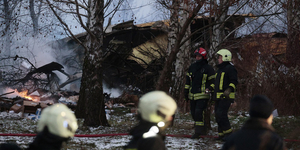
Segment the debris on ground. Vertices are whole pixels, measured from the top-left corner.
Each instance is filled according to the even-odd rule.
[[[0,95],[0,110],[10,112],[8,111],[12,111],[15,113],[21,113],[21,116],[25,118],[31,116],[36,113],[38,109],[42,110],[47,107],[56,103],[62,103],[68,106],[71,110],[75,111],[79,97],[79,93],[71,91],[58,91],[54,93],[39,90],[29,95],[26,94],[26,92],[20,93],[16,90]],[[129,93],[124,93],[116,98],[110,98],[110,94],[104,93],[105,101],[105,108],[110,110],[114,107],[125,107],[130,108],[131,113],[137,114],[138,99],[139,99],[137,95],[127,94]],[[5,97],[1,97],[12,93],[16,93],[18,95],[12,98]]]

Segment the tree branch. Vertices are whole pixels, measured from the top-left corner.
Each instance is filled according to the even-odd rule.
[[[68,26],[61,18],[54,9],[53,6],[54,5],[50,3],[49,0],[46,0],[50,8],[54,14],[60,22],[72,37],[74,39],[87,50],[88,48],[84,45],[86,44],[84,44],[77,38],[75,36],[69,28]]]

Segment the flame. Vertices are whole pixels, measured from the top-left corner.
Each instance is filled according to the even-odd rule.
[[[14,91],[21,97],[25,98],[29,100],[36,101],[34,102],[40,101],[36,99],[28,95],[27,96],[28,90],[20,92],[19,92],[16,90]]]

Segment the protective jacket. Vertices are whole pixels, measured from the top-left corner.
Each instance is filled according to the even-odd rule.
[[[206,94],[204,90],[210,86],[213,86],[214,81],[215,77],[215,73],[213,68],[208,64],[207,60],[203,59],[200,60],[194,63],[190,66],[186,76],[185,94],[186,95],[184,96],[190,100],[192,100],[209,99],[209,94]]]
[[[230,135],[224,144],[222,148],[222,150],[242,150],[240,149],[247,150],[282,150],[286,149],[284,145],[283,140],[279,135],[274,132],[274,128],[270,125],[269,125],[265,119],[255,118],[250,118],[250,119],[246,121],[246,122],[241,129],[241,130],[237,131]]]
[[[155,123],[151,123],[146,121],[141,121],[139,124],[130,131],[130,135],[132,135],[133,136],[131,140],[128,144],[128,145],[123,148],[126,150],[164,150],[166,149],[164,139],[165,141],[165,136],[164,136],[160,133],[158,133],[154,134],[150,132],[151,127],[157,127]]]
[[[59,136],[57,136],[49,132],[47,127],[45,127],[45,129],[41,132],[39,132],[33,142],[29,144],[29,147],[25,150],[60,150],[62,147],[63,142],[65,142],[69,139],[68,138],[64,138]]]
[[[229,62],[224,62],[218,65],[217,64],[218,69],[216,75],[216,76],[214,84],[209,88],[214,90],[213,99],[215,100],[219,100],[225,98],[224,96],[223,98],[224,91],[229,88],[230,88],[231,93],[229,95],[229,99],[233,101],[235,98],[236,85],[238,84],[237,75],[237,71],[233,65]]]
[[[0,150],[23,150],[15,143],[3,143],[1,144],[0,145]]]

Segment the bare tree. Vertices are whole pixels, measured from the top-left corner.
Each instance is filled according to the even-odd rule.
[[[26,45],[28,42],[28,38],[36,37],[42,35],[39,37],[45,37],[49,35],[53,35],[52,33],[57,34],[56,30],[57,24],[52,20],[53,16],[41,1],[27,0],[29,1],[13,0],[5,0],[0,2],[0,20],[2,25],[0,27],[2,39],[1,42],[2,49],[1,50],[3,55],[1,57],[7,56],[8,57],[15,55],[26,48],[23,47],[29,47]]]
[[[202,6],[204,4],[200,1],[191,1],[189,4],[188,14],[189,14],[187,18],[183,21],[182,26],[177,32],[175,27],[175,32],[176,40],[172,42],[169,44],[169,48],[168,48],[170,51],[167,57],[166,56],[166,61],[164,65],[164,67],[160,75],[159,79],[157,83],[156,89],[164,91],[169,92],[170,88],[173,85],[170,85],[172,77],[172,68],[174,67],[171,67],[175,61],[177,55],[180,50],[180,48],[182,45],[182,40],[183,40],[187,30],[189,27],[191,22],[197,14]],[[178,10],[177,12],[176,9],[179,9],[178,6],[179,1],[175,0],[171,3],[172,8],[170,8],[170,10],[174,9],[176,10],[175,11],[171,12],[170,25],[172,29],[172,24],[177,24],[175,23],[179,21],[175,19],[178,18]],[[162,1],[159,3],[163,4],[167,4],[166,1]],[[174,35],[170,35],[169,37],[174,37]],[[168,6],[170,5],[165,5]]]
[[[4,47],[4,55],[9,56],[10,56],[10,54],[12,35],[11,36],[13,29],[14,15],[14,11],[19,4],[20,1],[18,0],[11,0],[13,1],[7,0],[3,0],[2,7],[2,15],[4,19],[4,20],[3,24],[5,25],[4,30],[2,32],[2,36],[6,37],[5,38]]]
[[[241,1],[224,0],[218,1],[183,1],[175,0],[171,1],[163,0],[158,2],[170,10],[170,22],[168,50],[164,67],[160,74],[160,77],[157,84],[156,89],[168,92],[177,99],[179,104],[182,104],[183,98],[183,89],[185,81],[184,76],[189,63],[188,55],[192,50],[183,44],[189,45],[189,41],[192,36],[201,30],[205,33],[208,28],[211,33],[209,37],[210,41],[206,46],[208,46],[209,62],[215,66],[215,62],[214,53],[221,48],[229,48],[234,47],[234,44],[225,43],[229,38],[234,37],[235,31],[247,24],[241,24],[245,21],[245,17],[251,17],[251,15],[240,14],[243,9],[247,9],[249,13],[251,8],[255,9],[256,5],[254,1],[247,0]],[[206,17],[209,22],[204,27],[190,33],[188,33],[190,24],[196,15]],[[268,18],[261,22],[254,28],[250,34],[260,29]],[[257,17],[266,15],[270,11],[267,7],[266,10],[258,13]],[[186,17],[180,17],[180,12],[190,14]],[[208,128],[210,128],[210,120],[204,122],[208,123]],[[235,6],[233,9],[231,7],[231,13],[229,14],[230,7]],[[184,7],[186,3],[190,7]],[[236,13],[241,15],[236,17],[235,18]],[[271,15],[279,14],[276,12]],[[266,3],[262,2],[262,6]],[[210,118],[209,115],[205,118]],[[251,23],[252,20],[248,21]],[[209,112],[205,114],[210,114]]]
[[[287,0],[287,8],[286,6],[287,12],[287,18],[288,34],[287,41],[288,41],[287,45],[286,58],[289,66],[292,66],[299,65],[300,61],[299,59],[300,57],[300,53],[299,49],[300,43],[299,44],[300,34],[300,1],[296,0]]]
[[[40,1],[37,1],[38,5],[38,7],[37,5],[38,10],[35,9],[35,0],[29,0],[30,5],[29,6],[30,14],[33,24],[33,31],[35,36],[38,32],[39,26],[39,17],[41,12],[42,4]]]
[[[85,43],[86,48],[85,55],[82,80],[81,79],[80,95],[77,107],[76,114],[78,117],[82,117],[85,119],[84,124],[90,126],[98,126],[100,125],[107,126],[108,124],[105,113],[104,104],[103,90],[102,77],[103,76],[102,61],[103,51],[102,53],[103,37],[103,25],[104,19],[103,14],[104,4],[104,0],[92,0],[88,2],[90,6],[88,15],[87,28],[89,32],[86,39],[86,45]]]
[[[168,92],[169,92],[170,88],[177,90],[178,89],[171,80],[171,72],[174,71],[174,63],[177,61],[185,61],[177,56],[188,57],[182,53],[191,53],[190,49],[183,46],[194,35],[198,32],[210,29],[211,34],[209,38],[210,42],[204,46],[208,46],[209,62],[215,65],[215,60],[213,55],[222,45],[227,40],[231,37],[234,37],[235,31],[236,31],[243,26],[240,26],[244,21],[245,17],[252,17],[245,15],[246,16],[240,15],[240,17],[233,17],[237,14],[240,14],[241,10],[246,8],[250,8],[255,5],[252,1],[248,0],[240,1],[224,0],[216,2],[217,1],[172,1],[162,0],[157,1],[171,11],[170,18],[169,41],[168,54],[166,57],[166,62],[163,70],[157,84],[156,89],[162,90]],[[190,25],[196,15],[202,16],[210,21],[205,26],[189,34],[188,33]],[[183,12],[189,14],[186,18],[179,17],[179,12]],[[229,8],[233,6],[237,6],[231,12],[231,14],[228,14]],[[264,15],[269,11],[264,11],[257,15],[259,16]],[[232,25],[228,25],[232,28],[228,30],[229,26],[225,27],[227,22],[231,22]],[[262,22],[254,31],[261,27],[265,23]],[[189,7],[183,8],[184,4],[188,4]],[[172,95],[181,99],[179,95]],[[239,22],[240,23],[235,24],[235,19]],[[180,79],[182,80],[178,82],[184,82],[184,79]],[[174,73],[179,75],[179,72]],[[227,48],[231,46],[228,44]],[[179,24],[179,19],[181,25],[177,24]],[[184,70],[187,68],[181,68]],[[175,64],[178,65],[178,62]],[[177,53],[181,52],[181,54]]]
[[[220,0],[218,4],[215,0],[211,5],[213,10],[211,11],[214,12],[214,18],[215,25],[213,25],[212,30],[211,41],[210,50],[208,55],[210,56],[209,59],[213,58],[213,54],[220,49],[220,45],[223,41],[225,37],[225,19],[226,19],[229,7],[230,6],[228,0]],[[214,60],[210,62],[214,62],[215,59],[211,59]]]
[[[4,2],[3,0],[4,4],[5,20],[6,23],[5,28],[5,33],[3,34],[6,34],[5,51],[9,53],[6,54],[10,55],[10,33],[11,31],[10,26],[12,19],[12,10],[10,9],[8,0],[4,0]]]
[[[187,38],[190,36],[191,32],[190,26],[189,26],[186,31],[186,33],[183,39],[183,40],[187,39],[187,41],[183,43],[183,45],[179,48],[182,49],[178,52],[176,62],[175,60],[174,67],[174,73],[173,78],[174,86],[172,87],[171,94],[172,95],[177,99],[179,104],[183,102],[184,97],[184,93],[185,81],[186,77],[185,77],[187,70],[191,63],[190,58],[190,53],[192,48],[191,43],[191,39]],[[182,3],[183,12],[181,10],[179,15],[182,21],[178,22],[180,23],[180,28],[178,29],[181,29],[189,15],[189,12],[186,10],[189,10],[189,5],[190,5],[188,1]],[[185,109],[188,107],[184,101],[183,107],[184,105],[184,111],[186,111]]]
[[[85,56],[82,69],[83,73],[81,81],[80,94],[79,99],[75,113],[78,118],[84,118],[84,125],[91,126],[97,126],[101,125],[105,126],[109,126],[108,122],[106,118],[104,106],[103,87],[103,82],[102,84],[103,76],[103,37],[104,31],[103,27],[104,21],[104,12],[108,9],[104,9],[112,4],[112,0],[108,1],[104,4],[104,0],[97,0],[79,1],[77,0],[73,1],[71,0],[61,1],[57,3],[52,3],[48,0],[47,1],[48,5],[49,5],[53,12],[64,27],[68,34],[73,38],[84,48],[85,52]],[[87,35],[85,41],[83,42],[76,38],[70,29],[67,23],[60,17],[58,12],[67,13],[75,15],[82,28],[85,30]],[[123,0],[120,0],[118,4],[114,7],[113,11],[107,12],[107,14],[114,13],[119,7]],[[62,4],[66,4],[69,9],[64,9],[58,4]],[[87,21],[85,24],[85,19]]]

